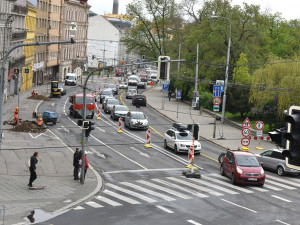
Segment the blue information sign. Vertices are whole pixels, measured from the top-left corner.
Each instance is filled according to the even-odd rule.
[[[221,85],[214,85],[213,90],[213,97],[221,97],[221,94],[222,90]]]
[[[168,86],[170,85],[166,84],[163,84],[163,88],[162,86],[163,91],[168,91]]]
[[[182,95],[182,91],[181,90],[177,90],[176,94],[176,98],[179,99],[181,99]]]

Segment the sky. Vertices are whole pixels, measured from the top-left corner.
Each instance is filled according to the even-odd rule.
[[[243,2],[247,2],[247,4],[252,4],[259,5],[261,6],[261,10],[264,11],[267,9],[270,13],[274,13],[278,12],[282,13],[282,17],[287,20],[296,19],[300,19],[300,0],[232,0],[232,4],[235,5],[242,5]],[[112,13],[113,1],[114,0],[88,0],[88,3],[92,6],[91,9],[94,12],[101,15],[105,14],[109,14]],[[125,14],[126,12],[126,5],[132,2],[132,0],[119,0],[119,14]]]

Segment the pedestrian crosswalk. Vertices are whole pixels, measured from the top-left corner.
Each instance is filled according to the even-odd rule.
[[[130,182],[108,183],[105,184],[106,188],[100,195],[80,206],[78,206],[73,210],[81,210],[88,207],[97,208],[101,208],[110,206],[115,207],[127,204],[136,205],[146,203],[154,203],[166,201],[175,201],[179,199],[188,200],[196,197],[200,198],[217,197],[227,195],[250,194],[257,192],[262,192],[290,190],[295,190],[300,187],[300,179],[288,177],[277,177],[273,175],[268,175],[264,187],[246,186],[236,186],[231,184],[229,178],[213,173],[212,174],[202,175],[200,179],[190,179],[182,176],[176,177],[171,177],[155,178],[147,180],[137,180]]]

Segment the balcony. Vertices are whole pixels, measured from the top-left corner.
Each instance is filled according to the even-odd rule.
[[[27,15],[28,11],[27,7],[15,4],[14,4],[11,11],[12,13],[19,14]]]
[[[24,31],[22,32],[12,33],[12,41],[15,41],[24,39],[25,41],[26,37],[26,32]]]

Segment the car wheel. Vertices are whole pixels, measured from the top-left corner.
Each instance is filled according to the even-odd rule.
[[[225,176],[224,169],[222,165],[220,167],[220,174],[223,176]]]
[[[132,130],[131,124],[130,123],[128,124],[129,130]]]
[[[234,173],[232,175],[231,182],[234,186],[236,183],[236,181]]]
[[[174,151],[177,155],[178,153],[177,145],[174,145]]]
[[[164,148],[167,149],[168,147],[167,142],[168,141],[164,140]]]
[[[56,125],[56,121],[55,122],[54,120],[53,125]]]
[[[225,155],[225,153],[221,153],[218,158],[219,163],[222,163],[223,159]]]
[[[278,166],[277,169],[277,173],[279,176],[283,176],[284,174],[284,170],[282,166]]]

